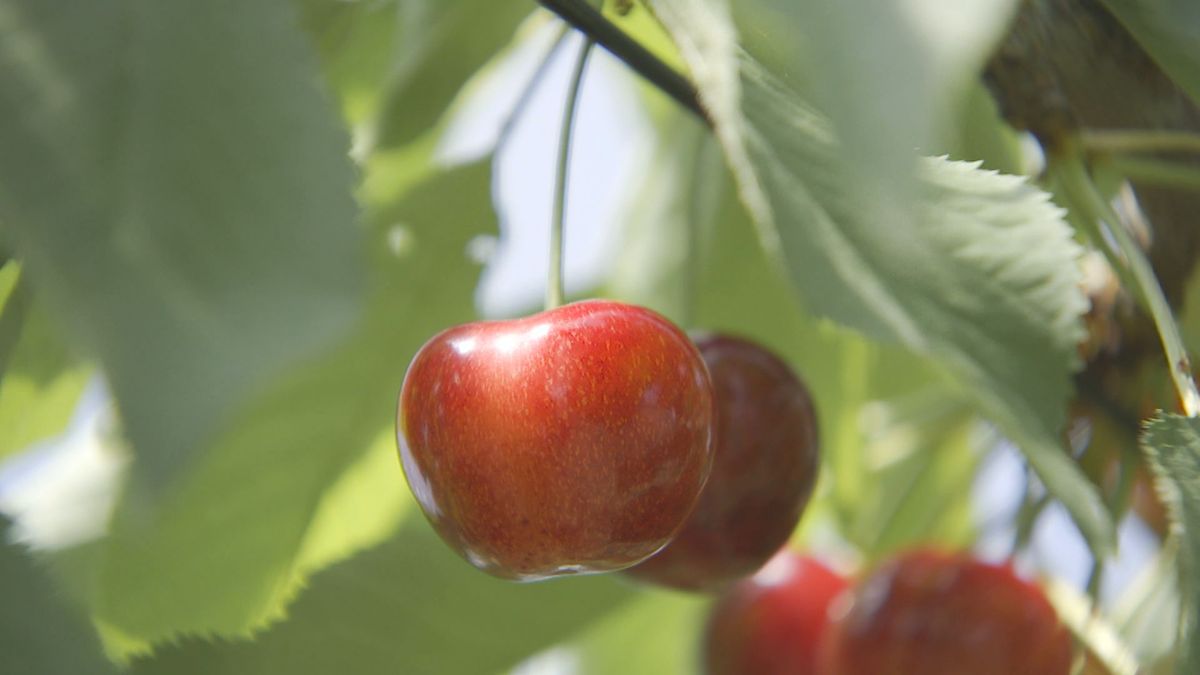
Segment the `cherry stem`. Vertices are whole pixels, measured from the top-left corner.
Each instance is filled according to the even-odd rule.
[[[571,144],[575,115],[584,75],[594,41],[590,36],[586,37],[577,57],[571,78],[565,104],[559,140],[553,208],[551,226],[549,275],[546,293],[545,309],[551,309],[561,305],[565,298],[563,276],[564,240],[564,222]]]

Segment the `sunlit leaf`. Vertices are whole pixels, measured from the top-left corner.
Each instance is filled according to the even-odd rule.
[[[970,491],[980,457],[968,440],[973,417],[957,397],[932,387],[895,399],[871,402],[864,410],[860,419],[865,431],[862,448],[867,484],[857,497],[851,526],[845,529],[846,535],[871,560],[877,560],[911,546],[936,541],[950,547],[964,548],[973,543],[975,532]]]
[[[862,187],[851,179],[827,122],[751,59],[737,54],[731,26],[720,6],[669,0],[656,5],[692,68],[740,190],[767,247],[784,266],[808,309],[878,338],[900,343],[937,361],[967,387],[967,395],[1020,446],[1043,481],[1066,506],[1096,552],[1111,551],[1116,530],[1096,490],[1062,450],[1057,436],[1063,423],[1086,302],[1079,287],[1078,249],[1058,210],[1043,193],[1016,178],[941,159],[926,159],[917,164],[917,218],[912,221],[874,221],[871,209],[861,209]]]
[[[918,149],[928,152],[939,130],[948,126],[955,108],[1001,36],[1017,3],[1013,0],[962,0],[950,3],[933,0],[840,0],[836,2],[794,2],[783,0],[757,0],[773,12],[780,33],[784,33],[800,55],[796,62],[788,63],[786,72],[803,71],[808,88],[838,134],[840,161],[858,191],[859,209],[881,225],[906,229],[923,214],[913,210],[919,198],[915,170]]]
[[[966,447],[912,446],[920,439],[942,438],[945,429],[924,429],[925,421],[909,420],[900,428],[883,429],[862,421],[860,413],[872,397],[909,396],[918,389],[939,404],[923,411],[926,417],[953,398],[923,360],[902,349],[874,343],[805,314],[796,304],[787,278],[769,260],[707,134],[701,134],[696,121],[676,107],[659,122],[659,146],[646,166],[645,175],[633,182],[640,187],[623,218],[624,238],[608,290],[618,297],[646,304],[671,316],[699,330],[721,330],[753,338],[786,357],[814,393],[820,422],[821,447],[835,514],[844,532],[861,534],[855,541],[875,553],[916,537],[918,529],[932,523],[932,530],[920,534],[958,544],[970,535],[968,490],[974,462]],[[882,447],[892,438],[911,441],[902,461],[869,467],[864,450],[871,438],[876,439],[871,447]],[[903,526],[894,523],[880,533],[881,519],[899,518]]]
[[[64,430],[91,374],[91,369],[80,361],[63,343],[50,319],[34,299],[28,286],[22,283],[15,296],[9,295],[6,302],[0,298],[0,459],[25,449]],[[0,273],[0,288],[6,281],[15,281],[18,265],[7,265]]]
[[[645,590],[633,601],[597,622],[577,639],[565,644],[560,648],[575,651],[581,675],[607,675],[613,673],[628,675],[684,675],[699,672],[703,624],[710,598],[692,594]]]

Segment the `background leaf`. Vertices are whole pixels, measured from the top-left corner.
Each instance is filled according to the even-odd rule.
[[[915,166],[918,148],[928,153],[940,130],[948,126],[954,109],[1002,34],[1018,3],[1013,0],[966,0],[950,4],[933,0],[842,0],[838,2],[787,2],[780,0],[760,0],[780,24],[775,30],[786,34],[796,53],[783,72],[800,73],[806,89],[829,118],[839,138],[839,157],[858,193],[859,207],[872,221],[907,230],[919,214],[913,210],[918,199]]]
[[[280,616],[280,605],[298,590],[299,563],[297,558],[312,532],[320,504],[339,477],[380,437],[392,448],[396,396],[411,356],[427,338],[446,326],[472,319],[471,294],[479,268],[466,257],[467,241],[495,224],[488,197],[489,172],[486,162],[440,174],[410,192],[407,199],[373,213],[369,237],[373,272],[368,313],[358,332],[337,351],[286,378],[245,411],[158,511],[148,513],[127,502],[117,516],[105,557],[98,604],[100,619],[130,636],[154,642],[180,632],[243,635],[266,619]],[[374,509],[359,507],[360,515],[375,522],[355,525],[376,534],[364,538],[346,531],[342,555],[388,532],[395,513],[390,491],[374,494]],[[327,550],[306,563],[337,558],[338,543],[313,545]],[[394,487],[403,485],[397,461],[389,470]]]
[[[395,147],[413,141],[435,123],[460,89],[460,83],[470,77],[502,47],[510,41],[521,20],[529,14],[532,5],[524,0],[412,0],[398,4],[403,16],[402,31],[396,43],[401,52],[393,60],[385,82],[374,134],[374,145],[381,148]]]
[[[49,579],[19,545],[8,542],[9,523],[0,517],[0,579],[4,580],[4,601],[0,603],[0,652],[5,670],[12,673],[84,673],[103,675],[118,672],[104,656],[94,630],[82,613],[59,597]]]
[[[208,673],[242,674],[285,673],[296,675],[332,673],[430,675],[446,673],[492,673],[508,667],[551,643],[568,637],[597,617],[623,605],[632,592],[609,577],[567,579],[539,584],[512,584],[480,573],[453,554],[421,519],[411,518],[396,537],[380,547],[328,569],[313,578],[309,588],[292,609],[290,618],[257,637],[255,643],[183,641],[133,665],[136,675]]]
[[[360,250],[346,137],[314,85],[312,57],[287,8],[278,3],[92,2],[3,0],[0,9],[0,118],[9,121],[0,127],[0,199],[1,237],[11,246],[62,325],[102,362],[138,460],[133,468],[143,500],[161,491],[238,405],[272,375],[341,335],[358,311]]]
[[[50,319],[34,299],[28,285],[23,282],[18,290],[17,282],[21,267],[14,263],[0,268],[0,460],[64,430],[91,374],[91,369],[74,356],[62,342]]]
[[[1200,5],[1188,0],[1101,0],[1104,4],[1134,36],[1138,42],[1176,83],[1185,90],[1196,104],[1200,105],[1200,55],[1195,48],[1200,39]]]
[[[858,188],[845,168],[827,123],[753,60],[737,57],[728,17],[719,7],[697,12],[694,5],[669,0],[658,3],[660,13],[692,68],[743,197],[769,250],[779,258],[809,309],[880,339],[895,341],[936,360],[968,386],[967,393],[1022,449],[1041,478],[1068,509],[1096,552],[1112,551],[1116,530],[1096,491],[1060,447],[1058,437],[1072,389],[1069,376],[1077,362],[1076,345],[1084,336],[1080,317],[1087,304],[1079,287],[1078,248],[1049,197],[1017,178],[978,170],[972,165],[931,158],[920,163],[918,216],[913,222],[873,220],[871,210],[860,209]]]
[[[700,672],[701,637],[705,615],[711,599],[700,595],[641,588],[635,599],[597,621],[577,639],[561,647],[578,659],[578,672],[582,675],[606,675],[614,673],[625,675],[668,675]]]
[[[1200,419],[1161,413],[1146,425],[1141,444],[1155,474],[1156,486],[1172,520],[1179,547],[1178,558],[1179,587],[1182,613],[1179,627],[1177,673],[1197,672],[1200,667],[1200,621],[1197,614],[1200,609],[1200,503]]]
[[[659,121],[659,145],[636,184],[641,188],[622,219],[625,227],[621,250],[609,289],[615,296],[651,306],[671,316],[699,330],[719,330],[750,337],[784,356],[811,389],[817,403],[828,504],[819,496],[805,514],[806,524],[820,519],[823,507],[830,506],[841,531],[871,560],[912,541],[935,539],[954,544],[968,544],[974,534],[969,489],[978,459],[965,434],[973,417],[926,361],[905,350],[875,343],[807,315],[796,303],[791,284],[765,252],[712,139],[688,113],[669,107]]]

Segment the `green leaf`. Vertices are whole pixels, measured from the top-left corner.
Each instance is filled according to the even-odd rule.
[[[11,354],[21,334],[30,299],[27,280],[21,275],[19,265],[15,264],[11,265],[0,263],[0,380],[2,380],[7,370]]]
[[[1134,36],[1142,48],[1146,50],[1158,64],[1191,98],[1195,104],[1200,105],[1200,52],[1195,48],[1200,39],[1200,5],[1191,0],[1102,0],[1104,4]]]
[[[70,420],[85,386],[92,375],[92,369],[77,359],[62,342],[50,319],[33,297],[21,299],[10,297],[0,316],[0,334],[5,334],[3,341],[14,340],[8,353],[0,345],[0,374],[3,378],[0,382],[0,459],[28,448],[32,444],[62,432]],[[18,311],[21,317],[11,336],[5,333],[11,328],[8,322]],[[15,264],[0,272],[0,277],[4,277]]]
[[[315,62],[287,7],[278,3],[97,0],[83,5],[61,0],[2,0],[0,8],[0,119],[0,146],[6,148],[0,161],[0,236],[22,260],[34,286],[71,336],[102,363],[138,459],[132,469],[145,499],[162,492],[238,407],[273,375],[342,335],[359,310],[361,250],[347,139],[313,80]]]
[[[579,675],[606,675],[617,673],[624,675],[683,675],[699,672],[703,621],[710,599],[704,596],[642,589],[637,598],[594,624],[576,639],[560,647],[578,659]]]
[[[95,632],[83,613],[60,598],[47,577],[19,545],[8,542],[10,524],[0,517],[0,577],[4,585],[4,598],[0,605],[0,659],[6,672],[37,674],[115,674],[118,670],[105,658]]]
[[[156,642],[181,632],[243,635],[281,614],[282,604],[298,591],[298,574],[385,534],[396,519],[395,492],[387,489],[344,503],[367,522],[357,523],[340,541],[329,542],[331,517],[320,509],[338,480],[383,435],[391,446],[397,393],[412,355],[428,338],[445,327],[473,319],[472,294],[480,268],[465,256],[468,240],[495,227],[489,196],[490,167],[484,162],[441,174],[411,191],[406,200],[373,213],[370,234],[373,273],[368,313],[358,332],[335,352],[288,376],[244,411],[172,495],[154,510],[127,499],[116,516],[99,585],[98,615],[105,623],[132,638]],[[397,461],[385,475],[400,487],[404,482]]]
[[[858,189],[859,208],[876,220],[906,229],[923,214],[913,211],[918,198],[915,170],[917,148],[928,152],[938,132],[952,122],[952,112],[1001,37],[1018,3],[1014,0],[970,0],[952,3],[928,0],[899,3],[889,0],[840,0],[836,2],[795,2],[787,0],[759,0],[758,4],[766,7],[797,47],[800,58],[783,72],[801,71],[820,108],[827,114],[841,142],[839,150],[843,164]]]
[[[1045,195],[1020,179],[941,159],[924,159],[917,165],[917,219],[874,220],[872,208],[862,209],[862,187],[853,181],[825,120],[805,106],[775,78],[747,57],[738,58],[728,18],[718,9],[679,0],[660,1],[658,10],[691,66],[742,194],[768,250],[784,268],[810,310],[885,341],[897,342],[936,361],[966,387],[968,396],[1021,447],[1041,479],[1069,511],[1098,555],[1113,550],[1116,529],[1095,488],[1060,447],[1058,432],[1063,424],[1086,303],[1079,285],[1078,248],[1060,214]]]
[[[1200,672],[1200,544],[1200,419],[1161,413],[1146,425],[1141,444],[1154,473],[1156,486],[1172,521],[1172,536],[1178,540],[1178,574],[1181,610],[1177,647],[1180,651],[1176,672],[1185,673]]]
[[[893,543],[916,536],[914,530],[935,520],[932,530],[921,534],[957,543],[970,536],[968,483],[955,482],[972,472],[974,463],[964,448],[909,447],[904,459],[870,466],[863,448],[870,440],[860,414],[872,398],[908,397],[921,390],[924,400],[953,398],[926,362],[903,349],[877,344],[805,314],[796,303],[790,282],[768,258],[721,162],[710,134],[699,135],[698,123],[687,113],[673,107],[659,122],[659,142],[642,175],[633,180],[640,190],[621,219],[626,228],[608,291],[615,296],[650,306],[682,321],[686,318],[689,288],[693,296],[693,328],[731,332],[754,339],[784,356],[811,389],[817,404],[822,451],[833,509],[844,533],[859,532],[856,542],[871,551],[890,544],[880,542],[879,526],[885,516],[900,518],[907,526],[887,529]],[[913,418],[889,435],[873,429],[873,447],[884,448],[891,438],[910,440],[914,433],[928,439],[944,435],[946,430],[926,429]],[[896,513],[896,502],[911,506]],[[908,491],[910,480],[921,484]]]
[[[409,143],[427,131],[442,115],[468,78],[510,41],[521,20],[529,14],[531,6],[526,0],[408,0],[397,5],[402,17],[401,31],[396,42],[399,50],[391,64],[383,86],[383,96],[375,125],[374,146],[388,148]]]
[[[384,82],[393,64],[406,58],[407,51],[415,47],[414,40],[402,39],[405,29],[413,31],[412,19],[421,11],[421,2],[391,0],[387,1],[293,0],[299,11],[301,25],[310,36],[318,52],[326,82],[342,102],[343,116],[353,124],[365,123],[376,113]]]
[[[447,673],[489,673],[504,669],[544,647],[564,639],[626,601],[632,593],[609,578],[595,577],[523,585],[497,580],[474,569],[451,552],[422,519],[412,518],[396,537],[380,547],[325,570],[311,580],[308,591],[295,603],[288,620],[259,635],[254,642],[202,642],[187,639],[133,665],[135,675],[243,674],[276,673],[325,675],[329,673],[431,675]]]
[[[969,547],[975,538],[974,513],[970,492],[980,455],[968,442],[973,418],[958,397],[932,387],[900,398],[873,402],[864,408],[860,425],[867,429],[860,451],[868,473],[859,492],[851,526],[844,529],[845,534],[866,556],[867,561],[876,561],[909,547],[934,541],[956,548]]]

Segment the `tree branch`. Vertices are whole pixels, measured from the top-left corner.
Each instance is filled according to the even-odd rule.
[[[568,24],[588,36],[682,106],[694,113],[711,126],[711,122],[700,103],[697,89],[688,79],[669,66],[625,33],[584,0],[538,0],[540,4],[557,15]]]

